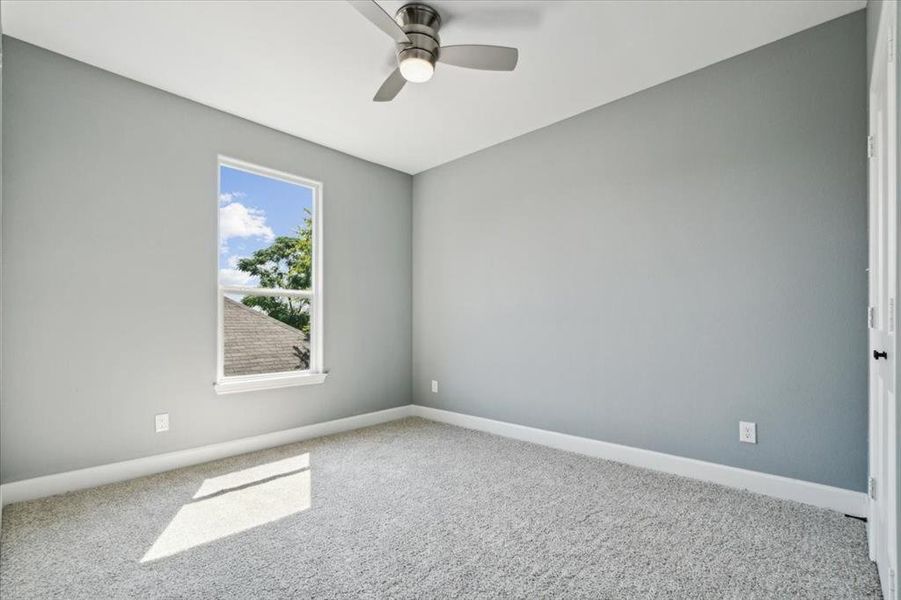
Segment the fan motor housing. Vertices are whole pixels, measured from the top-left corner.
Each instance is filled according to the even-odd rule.
[[[408,57],[413,57],[428,60],[434,66],[438,58],[440,46],[440,39],[438,32],[441,22],[440,16],[436,10],[426,4],[418,3],[413,3],[402,6],[396,13],[395,20],[407,35],[411,44],[398,44],[397,51],[398,62]]]

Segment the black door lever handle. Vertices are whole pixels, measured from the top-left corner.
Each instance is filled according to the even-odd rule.
[[[887,352],[885,351],[880,352],[874,349],[873,353],[873,357],[875,360],[879,360],[880,358],[885,359],[887,359]]]

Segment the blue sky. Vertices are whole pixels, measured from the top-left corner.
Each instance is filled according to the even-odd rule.
[[[310,188],[220,165],[219,216],[219,282],[224,285],[243,285],[256,286],[259,282],[236,269],[237,261],[270,244],[276,236],[296,235],[297,228],[303,224],[305,209],[312,210],[312,192]]]

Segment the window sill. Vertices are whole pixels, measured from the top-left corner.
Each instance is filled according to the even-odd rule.
[[[307,372],[300,374],[294,373],[227,377],[219,380],[215,383],[214,388],[217,394],[227,394],[305,385],[320,384],[324,382],[328,374],[324,372],[320,373]]]

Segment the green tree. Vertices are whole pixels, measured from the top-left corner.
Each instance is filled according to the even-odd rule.
[[[260,287],[301,290],[311,289],[312,283],[312,216],[309,210],[305,210],[306,214],[303,225],[297,229],[297,236],[277,236],[270,246],[256,251],[249,257],[238,260],[238,270],[259,277]],[[261,310],[271,317],[297,328],[309,335],[309,300],[304,298],[261,296],[247,296],[243,297],[242,304]]]

